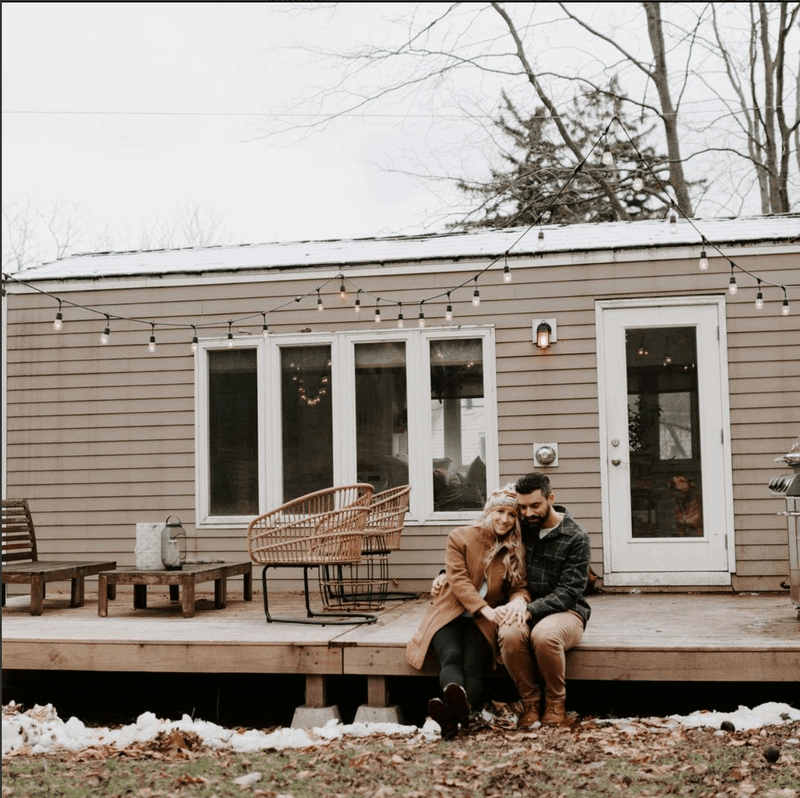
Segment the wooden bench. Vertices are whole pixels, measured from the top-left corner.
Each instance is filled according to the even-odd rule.
[[[116,567],[116,561],[40,561],[38,557],[35,531],[27,500],[2,500],[2,605],[6,604],[6,583],[30,583],[30,615],[42,615],[47,582],[71,580],[71,607],[83,607],[85,578]]]

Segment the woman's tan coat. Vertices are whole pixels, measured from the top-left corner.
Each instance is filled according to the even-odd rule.
[[[495,540],[495,531],[477,525],[456,528],[448,536],[445,561],[448,580],[446,585],[435,599],[429,605],[417,631],[407,646],[406,657],[409,664],[418,669],[422,668],[433,634],[467,610],[473,614],[476,623],[492,646],[495,657],[499,662],[499,653],[495,624],[476,614],[485,606],[496,607],[519,596],[523,597],[526,603],[530,602],[524,576],[518,584],[510,585],[504,578],[503,549],[492,561],[484,575],[484,561]],[[485,598],[478,594],[485,577],[488,589]]]

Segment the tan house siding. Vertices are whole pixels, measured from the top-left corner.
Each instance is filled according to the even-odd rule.
[[[353,312],[352,300],[340,307],[333,284],[325,292],[326,313],[318,317],[314,298],[292,302],[338,272],[324,268],[288,270],[267,280],[236,273],[229,282],[191,276],[104,281],[97,287],[80,280],[48,283],[40,287],[75,304],[121,316],[156,322],[157,353],[147,353],[150,325],[112,320],[109,346],[98,345],[105,317],[65,305],[63,331],[51,328],[57,305],[51,298],[15,286],[7,297],[7,497],[30,499],[43,557],[115,557],[123,565],[134,564],[135,523],[180,516],[191,540],[190,557],[247,558],[243,528],[195,529],[195,369],[189,346],[192,331],[169,328],[169,324],[218,325],[197,330],[199,335],[225,336],[228,319],[254,313],[252,321],[234,325],[260,339],[261,311],[287,302],[285,309],[268,314],[272,334],[296,333],[307,327],[327,330],[368,328],[375,306],[366,296],[360,320]],[[454,324],[495,325],[500,476],[505,483],[532,469],[532,444],[538,441],[559,442],[561,463],[551,474],[558,502],[566,504],[591,535],[595,570],[602,572],[603,552],[595,300],[725,294],[729,272],[717,259],[709,272],[699,272],[695,255],[659,251],[634,253],[609,252],[510,259],[514,282],[504,286],[496,269],[480,278],[481,306],[471,307],[471,284],[453,294]],[[786,529],[781,500],[768,496],[768,477],[783,469],[772,460],[787,451],[800,431],[800,302],[794,303],[790,317],[781,316],[778,289],[765,287],[765,309],[754,310],[755,283],[744,275],[737,296],[726,296],[731,430],[736,563],[734,590],[775,590],[788,572]],[[419,298],[453,286],[487,264],[485,259],[385,267],[347,267],[347,277],[376,295],[402,300],[406,320],[415,323]],[[442,565],[447,525],[407,526],[401,551],[392,554],[392,577],[404,588],[423,588]],[[781,285],[800,283],[800,250],[750,256],[745,248],[731,250],[738,263]],[[559,339],[546,354],[532,344],[532,319],[557,317]],[[443,325],[444,297],[423,307],[429,325]],[[398,307],[383,302],[384,328],[394,327]]]

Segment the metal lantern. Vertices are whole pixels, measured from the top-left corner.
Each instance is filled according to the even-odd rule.
[[[169,516],[166,520],[162,534],[161,545],[161,557],[164,568],[168,570],[181,570],[186,561],[186,533],[178,516]],[[183,539],[183,550],[181,550],[180,539]]]

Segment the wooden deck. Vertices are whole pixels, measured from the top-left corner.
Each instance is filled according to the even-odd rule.
[[[132,592],[120,589],[110,617],[98,617],[97,596],[88,594],[85,607],[69,608],[69,594],[48,595],[43,616],[30,616],[27,596],[10,597],[2,612],[2,669],[203,673],[290,673],[312,675],[368,675],[377,695],[382,677],[436,674],[435,664],[420,673],[406,664],[404,649],[426,606],[426,599],[388,603],[375,624],[358,626],[311,626],[265,622],[260,593],[250,602],[244,601],[238,578],[229,587],[227,608],[214,609],[214,592],[199,594],[195,618],[182,618],[181,603],[171,603],[168,593],[154,593],[147,609],[133,609]],[[581,646],[568,654],[569,679],[596,680],[783,682],[800,680],[800,619],[787,594],[600,594],[591,598],[593,614]],[[300,614],[303,608],[300,594],[284,594],[269,598],[276,611]]]

